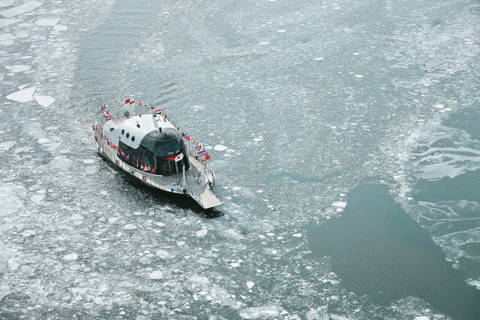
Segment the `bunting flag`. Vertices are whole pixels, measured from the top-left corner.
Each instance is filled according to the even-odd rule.
[[[157,114],[162,114],[162,110],[160,109],[158,109],[154,112]]]
[[[210,158],[210,156],[207,152],[206,157],[205,161],[206,160],[209,160]]]
[[[129,160],[129,155],[126,155],[125,158],[125,160]]]
[[[109,119],[113,118],[112,117],[111,113],[110,115],[109,113],[107,117],[105,118]]]
[[[154,174],[155,173],[155,169],[152,169],[151,173]]]
[[[103,116],[104,117],[106,118],[110,115],[108,113],[104,113]]]
[[[125,104],[126,104],[130,103],[130,99],[126,99],[128,100],[125,100]]]
[[[167,115],[165,113],[164,118],[167,119]]]
[[[183,158],[183,153],[180,154],[175,157],[175,162],[181,161]]]
[[[132,100],[131,99],[130,104],[134,104],[135,102],[136,101]]]
[[[197,156],[201,157],[202,156],[206,153],[205,150],[206,149],[202,149],[198,152]]]
[[[106,104],[102,106],[100,110],[100,113],[106,112],[105,111],[107,104]]]
[[[143,106],[143,102],[139,102],[139,106]]]

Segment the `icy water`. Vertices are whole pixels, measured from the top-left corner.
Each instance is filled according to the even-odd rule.
[[[0,294],[0,319],[294,319],[479,319],[480,265],[479,144],[480,4],[476,1],[374,1],[370,2],[204,1],[42,1],[0,0]],[[159,194],[136,183],[95,155],[91,126],[102,104],[109,102],[110,113],[123,113],[122,101],[129,95],[162,108],[179,127],[206,145],[217,180],[215,190],[226,204],[215,211],[203,211],[190,200]]]

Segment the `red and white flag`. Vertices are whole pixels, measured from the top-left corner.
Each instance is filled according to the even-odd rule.
[[[175,162],[181,161],[183,158],[183,153],[180,154],[175,157]]]

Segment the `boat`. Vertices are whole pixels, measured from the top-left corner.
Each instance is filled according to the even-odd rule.
[[[210,157],[200,143],[196,143],[192,137],[181,131],[161,110],[142,102],[136,105],[134,99],[125,99],[125,112],[120,116],[114,116],[107,111],[108,103],[104,104],[100,109],[102,120],[94,123],[92,128],[95,134],[95,143],[97,152],[116,166],[148,186],[166,192],[185,195],[194,199],[202,208],[207,209],[219,206],[223,203],[212,190],[215,182],[214,174],[209,161]],[[131,109],[137,109],[145,106],[146,112],[132,112]]]

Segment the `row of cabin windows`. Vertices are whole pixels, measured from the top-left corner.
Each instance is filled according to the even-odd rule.
[[[124,162],[131,166],[156,175],[168,176],[180,173],[183,171],[182,161],[166,160],[161,157],[155,156],[141,145],[136,149],[132,148],[121,141],[120,140],[117,152],[118,157]],[[187,163],[188,159],[184,156],[183,162]]]

